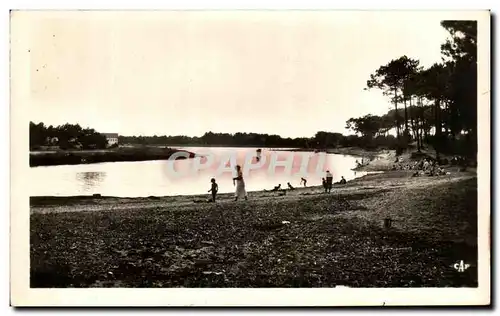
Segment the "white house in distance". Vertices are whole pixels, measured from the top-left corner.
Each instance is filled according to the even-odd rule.
[[[108,146],[112,146],[116,144],[117,146],[118,142],[118,133],[101,133],[106,137],[108,144]]]

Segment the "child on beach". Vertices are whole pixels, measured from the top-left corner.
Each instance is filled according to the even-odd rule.
[[[303,184],[305,188],[306,186],[307,180],[306,179],[302,177],[301,180],[300,184],[304,183]]]
[[[325,191],[326,193],[327,191],[327,186],[326,179],[324,178],[322,178],[322,185]]]
[[[211,181],[211,189],[207,191],[212,193],[212,202],[215,202],[216,200],[216,195],[218,191],[218,184],[216,182],[215,178],[212,178]]]

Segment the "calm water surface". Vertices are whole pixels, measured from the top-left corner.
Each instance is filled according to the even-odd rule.
[[[30,196],[63,196],[99,194],[106,196],[133,197],[176,195],[207,194],[210,187],[210,178],[215,177],[219,186],[219,193],[234,192],[229,157],[233,156],[234,162],[243,166],[246,171],[248,164],[258,164],[254,157],[258,148],[234,148],[222,147],[218,148],[184,147],[183,149],[206,156],[204,158],[169,161],[116,162],[93,164],[34,167],[30,168],[31,183]],[[307,161],[307,186],[320,185],[325,170],[330,170],[334,176],[334,181],[338,181],[342,175],[347,181],[367,173],[352,171],[360,157],[332,154],[324,154],[324,162],[319,154],[309,153],[309,160],[304,159],[304,152],[279,151],[262,148],[262,167],[245,173],[245,180],[247,191],[271,189],[280,183],[282,188],[286,188],[289,181],[293,187],[299,187],[302,174],[304,161]],[[293,163],[291,168],[277,167],[274,173],[269,171],[269,165],[274,156],[278,162],[290,159]],[[196,164],[200,165],[201,170],[194,171]]]

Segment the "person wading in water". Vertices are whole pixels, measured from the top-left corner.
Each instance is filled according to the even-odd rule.
[[[261,155],[262,151],[261,149],[257,149],[256,152],[256,160],[258,163],[261,159]]]
[[[235,201],[236,201],[240,198],[245,198],[243,199],[247,200],[247,194],[245,188],[245,183],[243,178],[243,174],[241,168],[241,166],[237,165],[236,168],[237,173],[237,177],[233,178],[233,185],[236,185],[235,197]]]

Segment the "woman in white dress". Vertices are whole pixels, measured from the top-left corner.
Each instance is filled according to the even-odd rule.
[[[247,200],[247,194],[245,188],[245,183],[243,178],[243,174],[241,168],[241,166],[237,165],[236,168],[237,173],[237,177],[233,178],[233,185],[236,185],[235,200],[236,201],[240,198],[245,198],[243,199]]]

